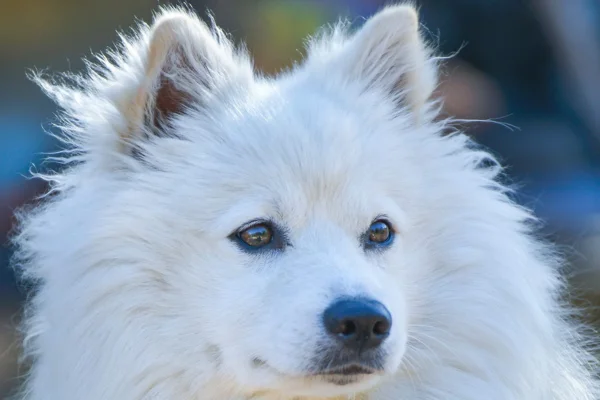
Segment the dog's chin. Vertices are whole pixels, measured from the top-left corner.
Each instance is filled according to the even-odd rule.
[[[378,373],[337,374],[326,374],[313,375],[297,378],[291,380],[297,380],[297,387],[293,388],[294,393],[289,393],[295,396],[305,396],[334,397],[354,394],[367,391],[375,387],[381,380],[384,374]],[[293,389],[290,385],[289,389]]]

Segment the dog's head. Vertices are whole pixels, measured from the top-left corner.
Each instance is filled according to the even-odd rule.
[[[76,111],[71,132],[83,149],[73,196],[85,204],[85,233],[91,240],[74,238],[73,247],[84,241],[93,249],[81,252],[97,260],[88,268],[108,274],[99,281],[90,281],[89,307],[110,309],[110,322],[98,329],[105,330],[122,318],[120,329],[133,334],[131,347],[143,342],[158,361],[165,360],[176,370],[201,377],[211,374],[246,393],[274,392],[289,395],[335,396],[363,391],[398,371],[402,363],[409,335],[408,327],[419,289],[413,284],[427,267],[419,236],[412,234],[423,221],[423,180],[431,179],[421,164],[426,156],[420,145],[432,135],[429,98],[435,85],[435,67],[420,37],[416,11],[407,5],[383,9],[352,36],[341,25],[310,42],[306,62],[274,79],[256,76],[248,58],[234,48],[218,29],[211,30],[189,13],[167,9],[136,39],[125,44],[123,54],[106,67],[104,74],[89,76],[91,90],[78,92],[42,83],[66,108]]]

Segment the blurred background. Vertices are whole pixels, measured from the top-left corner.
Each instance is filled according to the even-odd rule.
[[[438,92],[446,97],[445,112],[458,118],[482,120],[492,118],[519,128],[513,129],[490,123],[470,123],[465,125],[468,134],[492,150],[507,165],[509,178],[519,186],[518,201],[534,210],[545,222],[544,233],[562,247],[570,262],[569,274],[573,301],[590,306],[586,318],[593,322],[599,319],[595,311],[600,302],[600,2],[592,0],[414,0],[419,6],[428,37],[444,55],[460,51],[443,69],[443,81]],[[17,288],[8,264],[10,253],[7,237],[14,223],[13,212],[45,189],[43,182],[28,179],[28,171],[34,164],[38,169],[44,153],[55,150],[57,144],[43,131],[53,119],[55,107],[25,76],[29,68],[46,69],[53,72],[82,70],[82,58],[101,51],[117,40],[117,30],[127,31],[136,17],[148,21],[157,6],[168,2],[153,0],[0,0],[0,398],[4,398],[19,382],[18,376],[24,372],[18,365],[17,327],[25,292]],[[349,17],[357,26],[386,2],[379,0],[223,0],[195,1],[187,2],[203,16],[208,8],[215,13],[217,22],[237,39],[246,41],[258,67],[273,74],[301,58],[303,39],[318,27],[341,17]]]

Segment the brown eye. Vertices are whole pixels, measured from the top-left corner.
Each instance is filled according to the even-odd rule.
[[[239,232],[238,235],[239,239],[249,246],[256,248],[264,246],[270,243],[273,237],[273,234],[271,229],[268,225],[264,224],[258,224],[247,228]]]
[[[385,221],[379,220],[372,223],[369,229],[368,234],[369,241],[373,243],[381,244],[385,244],[391,239],[392,235],[392,231],[389,224]]]

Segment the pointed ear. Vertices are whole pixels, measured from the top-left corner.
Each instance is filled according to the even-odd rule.
[[[226,88],[234,84],[241,86],[251,80],[253,74],[251,65],[245,55],[236,53],[232,45],[218,28],[211,30],[197,18],[185,12],[170,10],[159,15],[150,29],[145,43],[146,49],[143,61],[142,76],[133,98],[119,105],[128,121],[128,132],[124,134],[126,140],[136,140],[140,133],[146,136],[155,135],[177,136],[171,131],[170,123],[174,117],[188,109],[208,107],[212,101],[223,96]]]
[[[97,57],[96,63],[89,63],[87,72],[80,75],[67,74],[51,80],[36,71],[30,76],[61,108],[61,138],[75,156],[63,159],[65,163],[77,161],[113,169],[114,163],[123,161],[121,155],[139,154],[148,138],[155,136],[179,136],[172,124],[177,116],[191,109],[200,112],[219,102],[225,102],[252,83],[254,77],[252,64],[245,52],[235,50],[234,46],[218,28],[211,29],[194,15],[184,10],[170,7],[161,10],[150,27],[143,24],[137,27],[133,35],[121,35],[122,41],[116,50]]]
[[[425,106],[437,85],[437,69],[434,61],[419,32],[419,23],[417,11],[411,5],[399,5],[386,8],[373,16],[351,37],[340,44],[338,31],[330,39],[334,44],[316,46],[318,52],[328,51],[333,53],[330,57],[330,65],[324,69],[333,68],[341,73],[345,82],[358,82],[368,90],[373,89],[381,91],[388,95],[401,106],[408,109],[419,119],[425,110]],[[309,49],[309,61],[311,56]]]

